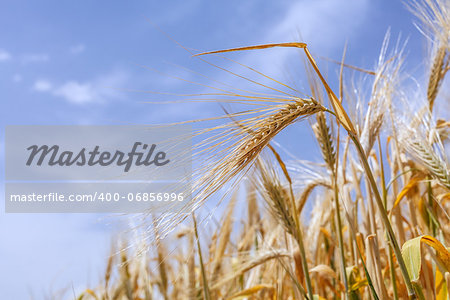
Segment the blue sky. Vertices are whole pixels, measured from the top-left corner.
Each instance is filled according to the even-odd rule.
[[[408,38],[408,70],[419,75],[424,65],[420,58],[426,51],[424,40],[412,23],[413,18],[400,1],[379,0],[255,1],[127,1],[4,1],[0,2],[0,90],[1,154],[3,158],[4,126],[14,124],[145,124],[180,121],[216,115],[221,111],[217,105],[184,104],[174,105],[153,105],[142,103],[148,101],[171,100],[168,96],[130,91],[134,90],[183,93],[201,92],[205,89],[169,76],[179,76],[188,80],[200,79],[192,73],[173,64],[181,65],[212,78],[251,90],[247,82],[231,76],[192,57],[156,28],[153,23],[186,47],[202,50],[209,50],[257,44],[301,40],[308,43],[313,55],[340,60],[344,44],[348,44],[347,63],[370,69],[374,66],[385,34],[390,26],[394,41],[401,34],[403,38]],[[68,214],[48,215],[44,214],[6,215],[3,207],[4,198],[2,189],[0,216],[0,299],[29,299],[32,293],[37,300],[59,289],[72,286],[76,290],[90,283],[95,284],[102,273],[116,221],[105,216]],[[272,50],[232,54],[228,56],[306,91],[307,83],[304,79],[301,54],[294,49],[272,49]],[[302,147],[302,158],[317,159],[315,144],[301,143],[282,135],[279,141],[291,147]],[[320,59],[319,64],[335,87],[336,67]],[[311,131],[298,126],[290,131],[311,141]],[[224,60],[216,60],[233,71],[236,65]],[[199,77],[202,82],[208,83],[208,79]]]

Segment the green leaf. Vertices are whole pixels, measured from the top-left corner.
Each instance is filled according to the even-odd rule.
[[[424,243],[432,247],[436,250],[436,254],[437,258],[444,267],[449,271],[450,269],[450,253],[438,240],[433,237],[426,235],[422,235],[405,242],[402,248],[402,256],[405,262],[408,273],[410,277],[413,282],[418,282],[420,277],[421,263],[422,254],[421,256],[421,244]]]

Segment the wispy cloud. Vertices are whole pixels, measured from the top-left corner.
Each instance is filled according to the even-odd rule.
[[[350,0],[346,1],[334,0],[323,0],[313,1],[303,0],[297,1],[287,7],[284,14],[277,20],[275,20],[275,26],[264,36],[260,38],[262,41],[271,42],[286,42],[297,41],[306,42],[313,53],[326,56],[332,56],[339,52],[338,57],[340,57],[343,45],[347,39],[358,34],[359,30],[366,19],[367,14],[370,13],[370,1],[366,0]],[[247,65],[255,67],[266,72],[272,76],[279,78],[286,75],[286,67],[291,65],[290,61],[298,61],[298,51],[280,50],[274,51],[266,51],[265,56],[254,55],[251,53],[245,54],[243,61]]]
[[[12,56],[11,55],[10,53],[5,50],[1,49],[0,50],[0,62],[6,61],[10,60]]]
[[[80,83],[76,81],[70,81],[65,83],[61,86],[54,90],[54,94],[62,97],[68,101],[74,103],[78,104],[82,104],[93,101],[98,99],[97,91],[94,89],[90,83]]]
[[[38,79],[40,80],[36,80],[33,86],[33,89],[37,91],[42,92],[50,91],[52,89],[52,85],[48,80],[42,79]]]
[[[78,45],[71,46],[69,50],[70,53],[73,54],[79,54],[85,51],[86,48],[84,44],[76,44]]]
[[[334,0],[319,0],[315,1],[299,0],[285,6],[283,11],[272,19],[272,26],[268,26],[269,30],[255,32],[259,44],[268,43],[297,42],[306,42],[315,57],[322,56],[340,57],[345,41],[358,35],[371,10],[371,4],[369,0],[350,0],[346,1]],[[299,49],[269,49],[265,50],[241,52],[229,55],[239,63],[220,64],[224,61],[219,61],[220,66],[239,75],[230,77],[230,73],[221,73],[220,69],[216,74],[211,76],[218,82],[224,82],[229,86],[251,91],[261,91],[265,93],[279,93],[256,84],[252,81],[283,90],[277,83],[257,74],[253,71],[239,65],[241,63],[257,70],[304,93],[308,92],[306,82],[303,71],[298,74],[296,70],[303,70],[301,55]],[[253,7],[249,6],[246,14],[251,16]],[[239,31],[240,27],[236,26],[233,31]],[[205,89],[202,93],[207,93],[210,89]],[[243,79],[243,77],[249,78],[250,81]],[[307,93],[300,96],[308,97]],[[247,45],[239,44],[235,47]],[[205,57],[209,60],[215,58]],[[234,32],[230,32],[231,37]]]
[[[158,11],[151,19],[153,23],[161,25],[166,24],[172,24],[183,21],[191,16],[201,6],[202,2],[201,0],[197,0],[183,1],[177,0],[179,1],[173,1],[173,4],[171,8],[163,11]]]
[[[116,90],[121,88],[128,79],[128,74],[123,71],[116,71],[109,74],[100,76],[91,81],[84,81],[70,80],[58,85],[52,83],[48,80],[42,79],[36,80],[32,88],[36,91],[50,93],[53,95],[61,98],[71,103],[80,105],[94,102],[98,103],[113,99],[120,98],[121,93]]]
[[[288,8],[280,23],[269,33],[269,37],[274,38],[278,37],[293,38],[299,39],[298,33],[300,33],[306,42],[318,48],[326,48],[327,50],[335,48],[336,42],[341,42],[358,31],[359,25],[364,22],[366,14],[370,12],[369,7],[371,1],[365,0],[349,0],[344,2],[339,0],[330,0],[308,1],[304,0],[296,2]]]

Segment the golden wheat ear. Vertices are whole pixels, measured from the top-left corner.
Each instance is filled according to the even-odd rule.
[[[270,48],[279,47],[300,48],[304,50],[307,57],[314,70],[319,77],[328,95],[336,116],[338,120],[349,133],[353,135],[357,134],[351,121],[338,98],[332,90],[321,73],[316,62],[309,51],[306,43],[292,42],[287,43],[280,43],[266,44],[251,46],[234,48],[205,52],[194,55],[194,56],[198,56],[210,54],[215,54],[229,52],[252,50],[266,49]]]

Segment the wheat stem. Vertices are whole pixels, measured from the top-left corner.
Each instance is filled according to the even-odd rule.
[[[348,281],[346,273],[346,266],[345,251],[342,232],[343,231],[342,220],[340,215],[339,192],[337,181],[337,166],[336,153],[334,150],[333,144],[329,127],[327,126],[326,119],[324,114],[320,112],[317,115],[317,123],[312,127],[315,133],[321,149],[323,157],[328,167],[331,172],[331,177],[333,184],[334,194],[334,198],[336,209],[336,218],[338,238],[340,258],[341,260],[341,272],[347,297],[348,297]]]
[[[194,231],[196,239],[198,250],[199,258],[199,262],[201,269],[203,288],[204,298],[205,300],[209,300],[211,299],[210,294],[210,292],[207,281],[206,272],[204,266],[201,248],[199,238],[198,232],[196,219],[194,214],[192,214],[193,221],[194,227]]]
[[[380,136],[378,134],[377,138],[379,151],[380,160],[379,160],[381,175],[380,173],[382,187],[382,191],[383,199],[385,210],[387,209],[387,189],[386,185],[384,165],[383,158]],[[388,246],[388,260],[390,273],[391,277],[391,281],[393,288],[394,300],[398,300],[398,293],[396,279],[395,267],[393,263],[393,258],[392,247],[389,243]]]
[[[404,278],[407,289],[411,299],[415,299],[416,295],[411,282],[405,263],[401,254],[401,251],[397,241],[384,206],[376,183],[363,148],[358,138],[352,122],[351,121],[343,107],[334,93],[324,78],[319,69],[312,56],[305,45],[304,50],[310,62],[323,84],[330,98],[334,110],[339,121],[346,130],[356,147],[358,153],[363,164],[364,169],[373,191],[380,212],[381,218],[387,230],[389,238],[393,246],[395,254]]]
[[[375,180],[363,148],[358,139],[355,135],[349,132],[349,135],[355,145],[367,177],[371,186],[372,192],[374,193],[376,202],[380,213],[381,218],[386,228],[389,239],[391,243],[402,273],[407,289],[410,299],[416,299],[417,297],[415,291],[413,287],[407,270],[406,265],[401,254],[401,250],[399,246],[394,232],[391,225],[387,214],[385,209]]]

